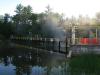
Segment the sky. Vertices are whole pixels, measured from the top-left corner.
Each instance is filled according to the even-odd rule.
[[[100,0],[0,0],[0,15],[4,15],[5,13],[9,13],[10,15],[14,15],[15,13],[14,11],[17,5],[21,3],[21,4],[25,6],[29,5],[32,6],[33,10],[33,12],[38,12],[36,13],[44,12],[46,10],[46,6],[49,5],[50,5],[50,8],[51,6],[53,12],[57,12],[61,14],[62,13],[64,13],[65,16],[69,17],[73,16],[78,17],[80,15],[86,16],[88,15],[90,17],[95,17],[95,14],[98,12],[100,12]]]

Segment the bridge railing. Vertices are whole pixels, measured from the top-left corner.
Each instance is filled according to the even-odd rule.
[[[65,40],[61,40],[57,38],[49,38],[35,37],[22,37],[15,36],[11,37],[12,42],[23,45],[31,46],[32,47],[40,49],[44,49],[45,50],[58,52],[67,53],[67,41]]]
[[[100,38],[75,38],[75,44],[73,45],[100,45]]]

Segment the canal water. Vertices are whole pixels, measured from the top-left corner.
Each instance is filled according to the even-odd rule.
[[[10,49],[4,49],[0,50],[0,75],[66,75],[67,73],[66,74],[67,69],[67,65],[66,58],[64,54],[56,53],[55,51],[55,53],[51,51],[47,52],[47,51],[36,50],[32,50],[20,48],[14,48]]]

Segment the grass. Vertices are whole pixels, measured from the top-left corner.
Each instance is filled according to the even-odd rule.
[[[83,54],[83,55],[75,57],[72,58],[69,62],[69,70],[72,72],[79,72],[84,73],[82,72],[86,73],[90,73],[94,74],[95,72],[95,75],[96,75],[96,72],[97,74],[100,70],[100,55],[92,54]]]

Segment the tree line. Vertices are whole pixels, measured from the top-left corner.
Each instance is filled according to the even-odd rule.
[[[60,14],[56,13],[53,13],[50,8],[49,6],[48,6],[46,11],[38,14],[39,13],[34,13],[31,6],[27,5],[29,6],[24,6],[20,4],[19,3],[16,7],[15,11],[16,13],[15,15],[11,16],[9,14],[5,14],[3,17],[3,18],[0,19],[0,36],[2,36],[6,38],[8,38],[12,35],[18,35],[25,36],[29,35],[32,36],[36,36],[37,34],[41,36],[48,37],[52,37],[54,36],[54,32],[51,31],[56,31],[55,28],[58,27],[53,25],[58,25],[58,21],[59,23],[61,19],[62,18]],[[52,26],[48,26],[50,25],[52,24]]]
[[[21,5],[23,4],[18,4],[15,9],[16,14],[12,16],[10,16],[10,15],[6,13],[3,17],[3,18],[0,19],[0,38],[8,38],[12,35],[29,36],[36,36],[38,33],[38,36],[47,37],[60,37],[66,35],[64,34],[66,30],[67,32],[68,30],[71,25],[71,24],[75,24],[76,26],[77,22],[80,26],[83,25],[90,25],[88,24],[93,25],[91,24],[98,25],[98,27],[100,23],[99,19],[100,21],[100,13],[97,13],[96,18],[94,19],[90,19],[89,17],[85,17],[85,18],[81,16],[80,15],[78,19],[74,18],[76,17],[68,18],[65,19],[64,17],[66,17],[62,14],[52,12],[52,10],[49,5],[46,7],[46,11],[41,13],[34,13],[32,7],[30,5],[26,6]]]

